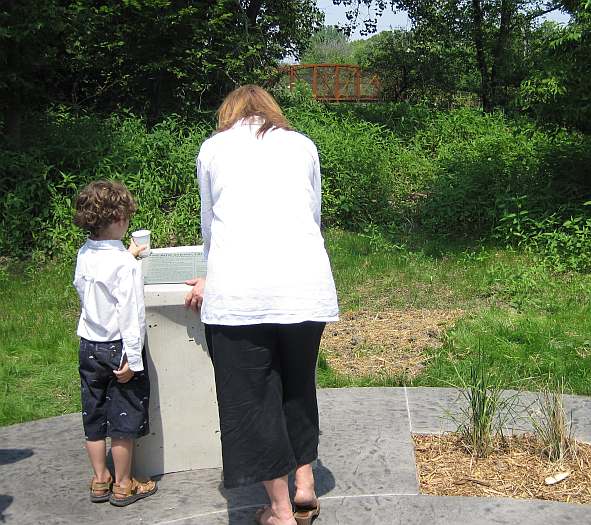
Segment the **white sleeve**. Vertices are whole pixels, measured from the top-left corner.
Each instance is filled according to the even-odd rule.
[[[84,302],[85,280],[80,267],[81,265],[80,261],[78,256],[73,282],[73,285],[78,295],[81,307]]]
[[[211,237],[211,226],[213,215],[212,204],[211,185],[210,176],[203,163],[198,156],[196,163],[196,170],[200,191],[201,215],[201,230],[204,247],[204,257],[207,262],[210,245]]]
[[[140,310],[144,308],[143,304],[143,300],[138,300],[136,289],[137,268],[125,266],[118,273],[118,282],[117,286],[114,290],[113,294],[117,302],[116,309],[119,329],[123,343],[123,351],[127,358],[129,368],[135,372],[142,371],[144,367],[142,356],[143,335],[141,325],[141,320],[144,314]]]
[[[320,163],[317,151],[315,148],[313,158],[314,158],[313,173],[312,183],[314,192],[315,201],[314,219],[320,229],[321,223],[321,205],[322,201],[321,188],[321,180]]]

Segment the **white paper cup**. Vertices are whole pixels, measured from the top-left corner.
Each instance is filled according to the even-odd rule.
[[[131,235],[135,243],[137,246],[144,245],[148,246],[141,252],[139,256],[143,258],[149,256],[151,251],[150,248],[150,240],[151,230],[139,230],[132,233]]]

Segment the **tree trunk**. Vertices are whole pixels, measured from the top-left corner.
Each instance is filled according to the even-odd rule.
[[[22,117],[22,102],[20,90],[9,82],[8,86],[6,86],[6,92],[5,103],[7,104],[4,116],[4,131],[10,143],[16,148],[20,148],[22,141],[21,127]],[[13,39],[9,39],[6,50],[6,61],[7,71],[14,74],[16,72],[17,76],[21,74],[20,54],[17,43]],[[9,2],[9,8],[14,10],[14,2]]]
[[[255,27],[258,16],[264,0],[251,0],[248,6],[246,11],[249,22],[250,27]]]
[[[16,148],[20,148],[22,143],[22,134],[21,130],[22,114],[22,110],[20,100],[16,100],[17,97],[12,97],[12,99],[9,103],[8,107],[5,112],[4,132],[10,144]]]
[[[506,62],[506,49],[510,34],[511,28],[511,21],[513,14],[513,7],[512,0],[502,0],[501,7],[500,24],[493,55],[493,61],[491,75],[492,98],[491,102],[494,107],[502,104],[501,97],[501,91],[504,82],[503,73],[504,66]]]
[[[491,81],[486,60],[484,49],[483,16],[480,0],[472,0],[473,20],[474,23],[473,36],[475,46],[477,63],[481,78],[481,90],[480,95],[482,107],[485,112],[492,112],[491,87]]]

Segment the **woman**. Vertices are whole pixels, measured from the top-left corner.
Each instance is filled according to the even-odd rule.
[[[219,108],[217,133],[202,144],[197,160],[197,173],[200,186],[202,233],[207,264],[207,278],[189,281],[193,288],[186,297],[186,305],[196,310],[200,308],[214,367],[219,408],[225,486],[229,488],[262,481],[272,504],[256,512],[257,523],[267,525],[309,524],[319,513],[311,464],[317,457],[319,431],[315,381],[315,370],[320,340],[326,322],[338,320],[337,299],[329,262],[320,231],[321,198],[319,160],[315,145],[307,138],[292,130],[272,96],[259,86],[246,85],[230,93]],[[287,474],[295,468],[294,512],[289,497]]]

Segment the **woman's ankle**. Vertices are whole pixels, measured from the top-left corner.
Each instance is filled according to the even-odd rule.
[[[302,505],[309,504],[314,504],[317,500],[315,489],[315,484],[312,470],[310,465],[305,465],[300,467],[296,470],[294,483],[295,487],[294,503]]]
[[[291,507],[280,510],[271,505],[266,507],[264,510],[260,509],[257,513],[257,522],[266,525],[298,525],[293,515]]]
[[[275,518],[282,522],[290,522],[293,518],[293,511],[290,504],[290,506],[278,508],[271,506],[272,513]]]
[[[318,500],[316,495],[314,491],[296,491],[294,498],[294,504],[301,506],[315,506]]]

